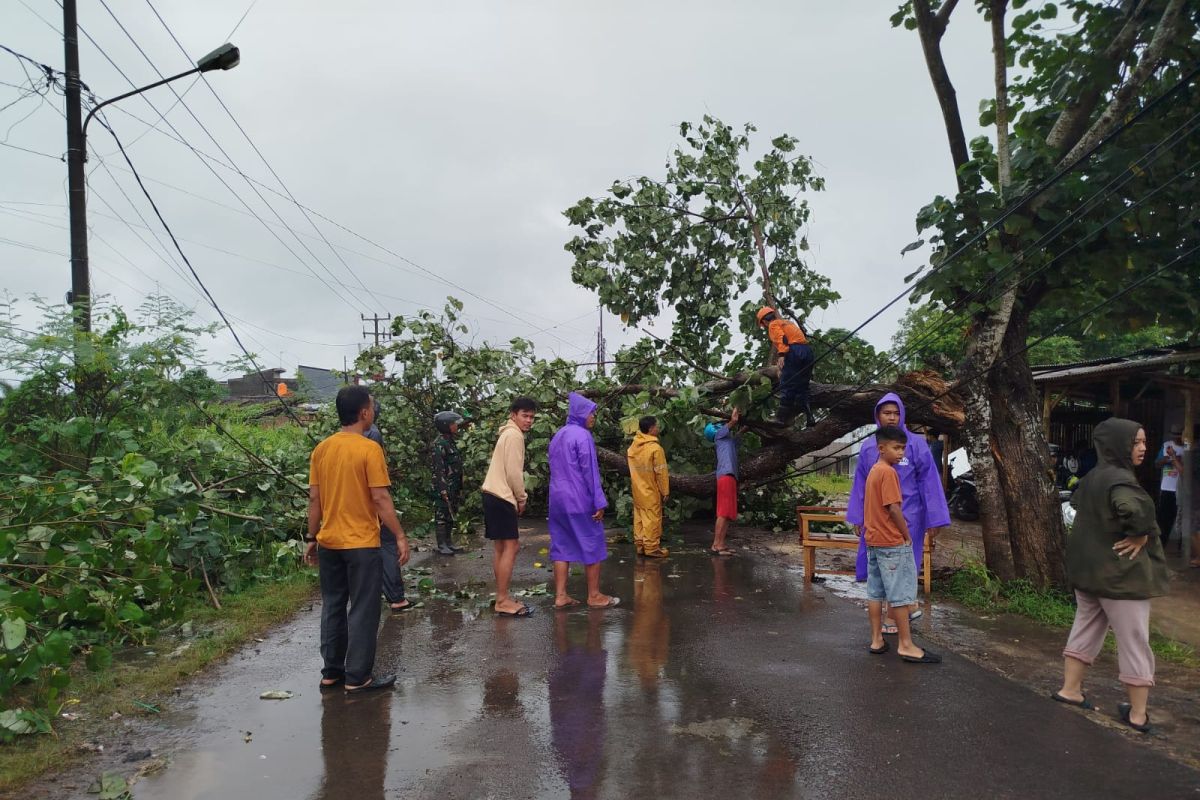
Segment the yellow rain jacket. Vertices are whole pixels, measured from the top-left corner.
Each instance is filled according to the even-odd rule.
[[[638,552],[659,552],[662,533],[662,499],[669,495],[669,473],[665,453],[656,436],[638,432],[627,453],[632,485],[632,494],[634,506],[634,540]]]

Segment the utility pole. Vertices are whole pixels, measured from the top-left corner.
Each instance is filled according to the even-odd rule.
[[[606,374],[606,344],[603,332],[603,308],[601,305],[599,313],[599,326],[597,334],[597,357],[596,355],[597,367],[599,376],[604,377]]]
[[[78,46],[78,30],[75,0],[62,0],[65,56],[65,96],[67,131],[68,191],[69,202],[70,254],[72,287],[66,299],[73,308],[73,316],[76,328],[84,333],[91,330],[90,299],[91,301],[86,217],[85,142],[82,124],[80,68]]]
[[[372,322],[373,326],[373,331],[363,331],[363,337],[373,336],[376,347],[383,341],[387,341],[391,338],[391,334],[387,331],[386,327],[381,332],[380,327],[380,323],[390,322],[393,316],[389,313],[386,317],[381,317],[374,315],[370,317],[360,314],[362,321],[367,322]]]

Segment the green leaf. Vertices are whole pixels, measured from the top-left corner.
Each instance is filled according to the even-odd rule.
[[[0,630],[5,648],[9,650],[14,650],[24,642],[27,634],[27,626],[24,618],[14,617],[6,617],[0,625]]]
[[[103,670],[111,667],[113,660],[113,654],[110,648],[96,645],[92,647],[86,657],[86,663],[87,669],[94,672]]]

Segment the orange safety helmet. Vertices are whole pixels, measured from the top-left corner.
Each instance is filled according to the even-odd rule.
[[[769,306],[765,306],[759,310],[756,315],[756,319],[759,325],[763,327],[765,318],[776,313],[775,309]]]

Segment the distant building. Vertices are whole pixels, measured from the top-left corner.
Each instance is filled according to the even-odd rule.
[[[239,378],[230,378],[225,382],[229,392],[229,400],[233,402],[262,401],[270,400],[276,396],[276,388],[279,384],[283,384],[292,392],[299,390],[299,384],[297,378],[283,378],[285,370],[281,368],[274,368],[257,372],[251,372]]]
[[[338,392],[347,382],[331,370],[311,366],[299,365],[297,370],[301,396],[308,401],[314,403],[325,403],[334,401]]]

